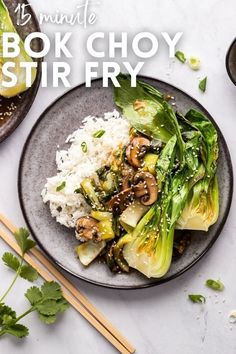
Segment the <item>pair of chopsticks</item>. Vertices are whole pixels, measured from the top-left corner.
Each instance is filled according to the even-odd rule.
[[[89,301],[69,280],[65,278],[45,256],[35,247],[24,256],[25,261],[35,268],[41,276],[43,278],[47,281],[52,281],[55,277],[60,284],[61,284],[64,297],[80,314],[110,342],[120,353],[125,354],[134,353],[135,349],[127,340]],[[16,253],[21,254],[20,249],[15,240],[0,228],[0,236]],[[13,235],[18,229],[4,216],[0,214],[0,221]],[[43,265],[47,270],[47,271],[41,266]],[[40,263],[35,260],[36,258]]]

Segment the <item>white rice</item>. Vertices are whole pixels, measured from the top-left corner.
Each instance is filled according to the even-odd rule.
[[[126,144],[129,140],[129,133],[130,125],[115,109],[114,112],[105,113],[103,117],[96,117],[88,116],[83,121],[83,125],[66,139],[66,143],[71,143],[71,146],[66,150],[56,151],[56,161],[58,173],[55,176],[48,178],[46,183],[42,192],[42,196],[44,203],[49,203],[52,216],[55,217],[58,222],[67,227],[74,227],[77,218],[89,214],[90,208],[81,194],[73,192],[80,187],[80,183],[84,178],[93,176],[96,170],[108,162],[113,151],[121,144]],[[99,138],[94,138],[93,134],[99,130],[104,130],[105,132],[103,136]],[[83,152],[81,146],[84,141],[87,145],[87,152]],[[57,187],[61,185],[65,181],[65,187],[60,191],[56,191]]]

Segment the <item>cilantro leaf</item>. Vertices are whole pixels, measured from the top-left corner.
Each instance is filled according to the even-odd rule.
[[[60,304],[55,300],[46,300],[40,303],[35,305],[39,313],[45,315],[49,316],[52,315],[56,315],[59,311],[60,313]]]
[[[14,318],[10,315],[4,314],[2,318],[2,324],[5,325],[11,325],[15,323],[15,318]]]
[[[186,62],[186,58],[184,53],[180,51],[177,51],[175,54],[175,56],[181,63],[185,63]]]
[[[11,308],[3,303],[0,303],[0,325],[3,325],[3,322],[6,315],[10,316],[14,319],[16,319],[16,312]]]
[[[2,259],[5,265],[12,269],[12,270],[17,271],[20,265],[20,262],[18,258],[13,255],[13,254],[9,252],[5,252],[2,257]]]
[[[34,241],[30,239],[29,238],[30,235],[28,230],[24,228],[19,228],[18,231],[16,231],[14,235],[17,242],[21,249],[23,255],[29,250],[35,246],[36,245],[35,241]]]
[[[34,308],[38,311],[40,319],[44,322],[48,324],[54,322],[56,318],[53,318],[59,313],[63,312],[67,309],[69,305],[67,301],[63,297],[60,285],[56,281],[49,282],[45,281],[40,290],[38,287],[32,287],[24,294]]]
[[[33,306],[41,301],[42,297],[42,294],[39,288],[35,286],[34,286],[30,288],[29,288],[25,294],[25,296],[28,300],[32,306]]]
[[[40,289],[34,286],[27,290],[25,297],[30,301],[31,305],[35,307],[39,314],[46,316],[53,316],[60,312],[64,311],[68,308],[69,304],[63,297],[60,285],[57,282],[53,281],[51,282],[44,282]],[[53,319],[44,319],[50,321]]]
[[[51,316],[44,315],[40,313],[39,312],[39,316],[40,320],[46,324],[51,324],[55,322],[56,320],[56,315],[49,315]]]
[[[203,92],[207,91],[206,90],[207,81],[207,77],[206,77],[200,81],[199,84],[199,89]]]
[[[57,282],[53,281],[51,282],[44,282],[44,283],[41,288],[41,289],[43,296],[44,300],[50,299],[51,300],[56,300],[62,298],[62,293],[60,285]]]
[[[38,279],[38,273],[32,266],[28,265],[23,265],[22,267],[19,275],[23,278],[31,282],[32,282]]]
[[[68,309],[70,305],[69,304],[67,300],[63,298],[61,298],[61,299],[57,301],[57,303],[59,306],[59,311],[57,311],[61,313]]]
[[[33,281],[37,279],[38,278],[38,274],[37,272],[32,266],[28,265],[23,265],[21,267],[19,275],[23,278],[29,281]],[[13,255],[12,253],[8,252],[7,252],[3,255],[2,259],[7,266],[17,272],[18,271],[20,266],[20,262],[18,258]]]
[[[47,320],[44,316],[55,316],[60,313],[64,312],[69,306],[68,302],[63,298],[59,299],[61,300],[46,300],[36,305],[36,309],[38,310],[39,315],[43,315],[43,318],[40,319],[42,320]],[[53,319],[48,319],[49,321]]]
[[[19,338],[22,338],[28,335],[29,333],[29,331],[27,327],[23,325],[19,324],[13,324],[13,325],[5,327],[4,328],[3,332],[9,334],[10,334]]]

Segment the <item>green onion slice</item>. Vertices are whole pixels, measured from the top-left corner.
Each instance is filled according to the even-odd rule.
[[[93,137],[96,138],[100,138],[105,134],[105,130],[99,130],[93,134]]]
[[[206,90],[207,81],[207,77],[206,77],[200,81],[199,84],[199,89],[203,92],[207,91]]]
[[[189,60],[189,65],[192,70],[199,70],[201,65],[200,59],[196,57],[190,57]]]
[[[195,303],[202,303],[202,304],[206,302],[206,300],[204,296],[199,294],[189,294],[188,296],[191,301]]]
[[[224,289],[224,285],[221,281],[217,280],[209,279],[206,281],[206,286],[207,286],[212,289],[218,291],[223,291]]]
[[[186,62],[186,58],[184,53],[180,51],[177,51],[175,54],[175,56],[181,63],[185,63]]]
[[[82,142],[81,145],[82,150],[85,154],[86,153],[88,149],[87,150],[87,146],[86,142]]]
[[[56,191],[58,192],[64,189],[66,185],[66,182],[64,181],[60,184],[62,185],[57,186]]]

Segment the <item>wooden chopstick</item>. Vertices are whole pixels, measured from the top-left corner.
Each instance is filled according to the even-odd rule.
[[[72,305],[108,340],[122,353],[128,354],[129,353],[134,353],[135,349],[105,317],[90,303],[86,297],[75,288],[73,284],[62,275],[53,265],[37,248],[33,248],[30,252],[34,255],[34,257],[40,261],[61,284],[68,291],[79,301],[76,301],[69,293],[64,291],[63,293],[65,297]],[[32,258],[26,254],[24,259],[35,268],[44,279],[45,279],[50,281],[54,279]],[[0,235],[16,252],[20,254],[20,250],[16,242],[0,229]],[[17,229],[6,217],[0,214],[0,220],[13,234]]]

